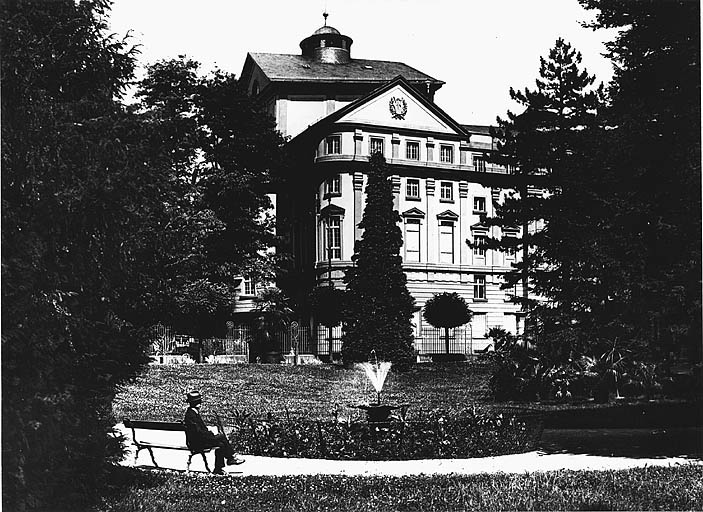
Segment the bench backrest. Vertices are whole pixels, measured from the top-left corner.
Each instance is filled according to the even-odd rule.
[[[124,422],[125,427],[135,429],[157,430],[170,431],[185,431],[185,424],[182,422],[171,422],[149,421],[142,421],[125,419]]]

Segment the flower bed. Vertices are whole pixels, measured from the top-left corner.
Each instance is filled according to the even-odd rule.
[[[361,420],[312,421],[307,419],[277,418],[271,415],[261,419],[247,417],[238,419],[231,436],[232,444],[236,452],[260,456],[315,458],[339,460],[400,460],[442,458],[469,458],[519,453],[536,449],[542,432],[542,419],[540,415],[521,412],[486,413],[469,410],[449,413],[435,410],[411,420],[396,418],[385,424],[376,424]]]

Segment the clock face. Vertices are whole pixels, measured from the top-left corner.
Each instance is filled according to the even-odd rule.
[[[407,113],[407,104],[404,98],[392,97],[389,102],[389,109],[392,117],[395,119],[404,120]]]

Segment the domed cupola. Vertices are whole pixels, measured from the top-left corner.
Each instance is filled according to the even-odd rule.
[[[345,64],[351,61],[350,52],[350,47],[353,41],[350,37],[343,35],[336,29],[326,24],[328,14],[324,12],[325,25],[317,30],[310,36],[301,41],[300,45],[303,56],[320,62],[335,64]]]

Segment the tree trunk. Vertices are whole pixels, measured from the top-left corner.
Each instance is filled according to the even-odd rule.
[[[449,333],[449,328],[446,328],[445,326],[445,344],[446,354],[449,354],[450,352]]]

